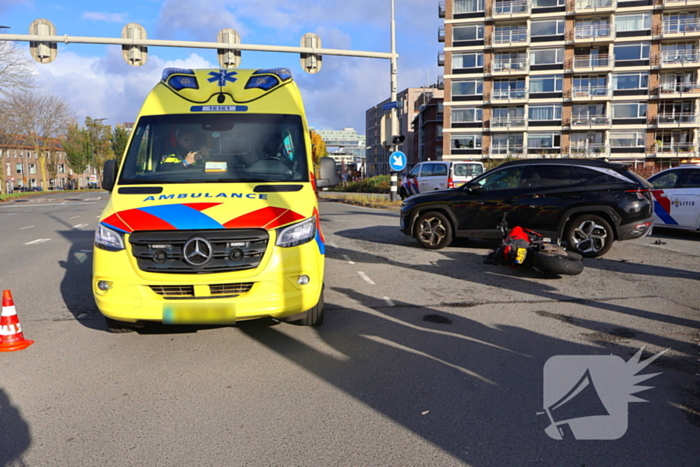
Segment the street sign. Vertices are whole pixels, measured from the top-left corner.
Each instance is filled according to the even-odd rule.
[[[92,174],[94,175],[90,175],[90,183],[97,183],[97,175],[96,175]]]
[[[389,163],[392,171],[399,172],[406,168],[407,162],[407,157],[403,152],[399,151],[395,151],[390,155],[389,159]]]
[[[385,110],[389,110],[393,108],[397,108],[398,106],[398,102],[396,101],[390,101],[392,102],[384,103],[382,106],[382,110],[387,111]]]

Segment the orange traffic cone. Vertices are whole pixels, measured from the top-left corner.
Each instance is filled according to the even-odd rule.
[[[16,313],[12,296],[10,290],[4,290],[2,298],[2,312],[0,316],[0,352],[5,351],[15,351],[24,349],[34,343],[34,341],[26,340],[22,334],[19,320]]]

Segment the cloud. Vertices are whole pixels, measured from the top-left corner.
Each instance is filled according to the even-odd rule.
[[[123,23],[127,22],[126,18],[128,14],[124,13],[113,13],[91,12],[84,12],[80,19],[85,19],[89,20],[119,23]]]
[[[212,42],[216,41],[216,33],[224,28],[232,28],[236,30],[243,36],[247,29],[226,8],[227,0],[214,0],[203,2],[196,0],[166,0],[162,6],[159,15],[156,30],[158,37],[167,38],[177,37],[179,31],[184,31],[187,36],[195,40]]]

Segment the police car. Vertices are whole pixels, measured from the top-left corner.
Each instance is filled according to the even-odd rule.
[[[653,185],[654,207],[654,220],[655,226],[689,230],[700,230],[700,161],[687,164],[683,164],[677,167],[665,170],[649,178],[649,182]]]

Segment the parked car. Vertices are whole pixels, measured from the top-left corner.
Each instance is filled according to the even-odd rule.
[[[415,195],[408,198],[402,203],[400,220],[401,232],[417,239],[424,248],[439,249],[448,246],[455,237],[488,238],[499,239],[502,234],[498,226],[506,214],[509,227],[518,226],[536,231],[556,241],[565,241],[570,249],[588,257],[602,256],[611,248],[613,241],[639,238],[649,234],[653,226],[653,203],[650,183],[624,166],[597,160],[567,159],[523,159],[502,164],[458,188]]]
[[[654,221],[656,226],[688,230],[700,230],[700,163],[686,164],[660,172],[648,179],[653,186],[654,206]]]
[[[476,161],[428,161],[418,163],[407,175],[402,182],[399,191],[399,195],[403,199],[415,194],[444,189],[458,187],[471,180],[484,172],[484,167],[483,163]]]

